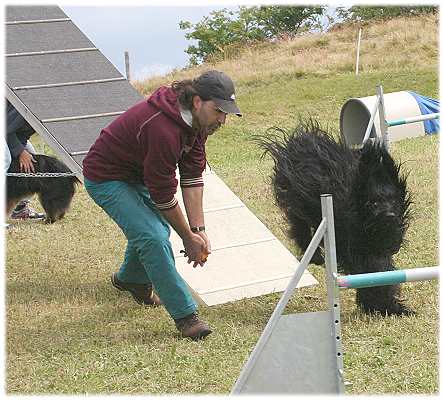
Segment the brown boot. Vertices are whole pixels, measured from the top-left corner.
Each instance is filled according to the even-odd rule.
[[[175,320],[176,328],[180,331],[182,338],[190,338],[194,340],[202,339],[209,335],[212,331],[206,323],[199,319],[197,313],[193,311],[193,313],[183,318]]]
[[[143,284],[129,283],[121,281],[117,278],[117,273],[113,273],[111,276],[111,282],[114,287],[121,291],[128,291],[132,296],[137,303],[141,305],[157,306],[162,304],[160,298],[154,293],[153,289],[152,284]]]

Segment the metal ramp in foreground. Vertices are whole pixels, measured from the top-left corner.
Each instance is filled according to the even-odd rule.
[[[231,394],[327,394],[344,392],[342,343],[340,325],[340,309],[338,289],[335,283],[335,278],[337,270],[332,195],[321,195],[322,220],[314,236],[288,286],[277,305],[247,362],[244,366],[232,390]],[[315,251],[322,239],[324,240],[328,306],[328,311],[283,315],[284,310]]]
[[[143,98],[108,60],[78,28],[58,6],[7,6],[6,14],[6,97],[24,117],[44,140],[69,167],[82,179],[82,161],[102,129],[121,113]],[[178,269],[198,300],[209,305],[222,303],[284,290],[298,263],[292,255],[214,173],[209,173],[204,176],[206,186],[204,204],[207,227],[212,238],[213,252],[205,268],[193,269],[179,253],[182,246],[180,239],[173,234],[172,240]],[[299,285],[304,286],[318,283],[307,271]]]

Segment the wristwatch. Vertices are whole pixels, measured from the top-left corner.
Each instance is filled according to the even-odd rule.
[[[205,226],[200,226],[196,227],[191,227],[191,231],[194,233],[199,233],[197,232],[205,231]]]

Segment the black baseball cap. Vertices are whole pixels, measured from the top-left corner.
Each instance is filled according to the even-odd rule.
[[[235,114],[238,116],[242,116],[241,112],[236,103],[235,102],[235,89],[231,78],[222,72],[214,70],[210,70],[201,75],[193,81],[193,86],[201,98],[205,101],[212,100],[222,112]]]

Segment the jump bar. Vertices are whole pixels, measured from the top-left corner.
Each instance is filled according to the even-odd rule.
[[[439,278],[439,267],[425,267],[421,268],[407,269],[401,270],[371,273],[351,275],[338,277],[336,281],[338,287],[346,289],[353,288],[358,288],[382,286],[406,282],[430,280]]]
[[[413,117],[402,119],[397,120],[387,121],[387,123],[389,127],[408,124],[416,122],[424,121],[428,120],[437,119],[440,117],[440,113],[434,113],[430,114],[426,114],[421,116]]]

